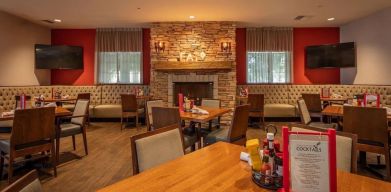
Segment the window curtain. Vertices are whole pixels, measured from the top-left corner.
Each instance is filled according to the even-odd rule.
[[[247,59],[247,83],[287,83],[291,82],[291,74],[293,42],[293,28],[248,28],[246,37]]]
[[[142,69],[142,29],[138,28],[106,28],[102,29],[97,29],[96,40],[96,49],[97,73],[99,83],[141,83],[142,75],[141,73]]]

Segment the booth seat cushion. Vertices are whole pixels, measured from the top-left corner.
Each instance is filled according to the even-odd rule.
[[[62,107],[71,111],[73,111],[75,106],[75,104],[63,104],[63,105]],[[89,112],[90,116],[93,116],[93,111],[95,106],[93,105],[89,105]]]
[[[295,106],[294,105],[286,104],[265,104],[264,109],[265,118],[266,117],[297,117],[297,110]]]
[[[98,105],[93,108],[93,116],[91,117],[98,118],[121,118],[122,114],[121,105],[117,104],[107,104],[103,105]],[[139,109],[139,113],[144,113],[144,109]]]

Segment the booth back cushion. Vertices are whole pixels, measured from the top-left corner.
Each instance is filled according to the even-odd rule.
[[[1,106],[7,111],[14,109],[16,101],[15,100],[15,95],[20,95],[22,94],[29,95],[32,97],[41,96],[39,95],[44,95],[46,98],[51,97],[52,93],[52,86],[23,86],[19,87],[0,87],[0,106]]]
[[[149,93],[149,86],[139,85],[102,85],[101,96],[101,104],[121,104],[121,98],[120,94],[127,93],[135,94],[135,89],[142,88],[144,92],[144,95],[148,95]]]
[[[77,95],[80,93],[89,93],[91,94],[90,101],[90,105],[96,105],[100,104],[100,94],[101,86],[52,86],[54,91],[59,90],[57,91],[61,91],[62,95],[68,95],[72,98],[77,98]]]

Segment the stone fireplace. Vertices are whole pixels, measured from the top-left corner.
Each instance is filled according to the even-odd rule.
[[[235,24],[232,22],[164,22],[162,23],[154,23],[151,28],[151,40],[150,44],[151,52],[151,77],[150,94],[157,99],[161,99],[169,106],[174,106],[178,95],[174,95],[175,87],[175,83],[184,85],[190,83],[208,84],[212,85],[212,97],[215,99],[220,99],[222,107],[234,109],[236,90],[236,63]],[[232,117],[232,113],[226,115],[221,118],[222,125],[228,125]],[[226,52],[221,49],[222,42],[229,42],[231,46],[230,52]],[[164,51],[156,51],[155,43],[162,42],[166,45]]]

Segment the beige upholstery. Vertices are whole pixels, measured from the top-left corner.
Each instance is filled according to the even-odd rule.
[[[144,92],[144,95],[148,95],[149,91],[149,87],[147,86],[142,85],[138,86],[132,85],[102,85],[101,94],[101,104],[121,104],[121,98],[120,94],[127,93],[133,93],[134,95],[134,89],[137,88],[142,88]]]
[[[78,100],[77,100],[74,111],[73,112],[73,116],[77,116],[86,115],[87,113],[89,102],[89,100],[84,100],[80,99]],[[83,125],[85,121],[86,117],[76,117],[71,119],[71,123],[79,125]]]
[[[122,113],[122,109],[120,104],[107,104],[103,105],[98,105],[94,107],[93,113],[93,117],[96,118],[121,118]],[[139,113],[144,113],[144,108],[140,109],[138,109]]]
[[[267,117],[296,117],[297,115],[296,111],[296,107],[292,105],[288,104],[265,104],[264,109],[264,116]]]
[[[68,95],[72,98],[77,98],[78,94],[81,93],[90,93],[90,105],[95,105],[100,104],[101,86],[52,86],[54,92],[55,91],[61,91],[62,95]]]
[[[352,152],[353,142],[351,138],[338,135],[336,137],[336,143],[337,147],[336,151],[337,159],[337,168],[344,171],[351,172],[351,163],[352,158],[351,156]],[[318,132],[312,130],[295,127],[292,127],[291,131],[304,132]]]
[[[13,121],[11,120],[7,121],[0,121],[0,128],[6,127],[9,128],[13,126]],[[0,114],[5,111],[3,107],[0,106]]]
[[[184,155],[183,146],[180,131],[179,129],[174,129],[169,131],[168,131],[147,137],[141,139],[135,140],[138,161],[139,171],[142,172],[146,170],[161,164],[175,159]]]
[[[302,123],[307,125],[308,124],[311,122],[311,118],[305,102],[303,99],[301,99],[297,101],[298,103],[300,115],[302,119]]]
[[[18,192],[43,192],[42,186],[39,180],[40,179],[35,179],[34,181],[30,183],[25,187],[21,190]]]
[[[153,121],[152,112],[152,107],[163,107],[164,105],[163,100],[150,100],[152,101],[147,101],[146,103],[148,115],[148,120],[150,124],[151,126]]]

